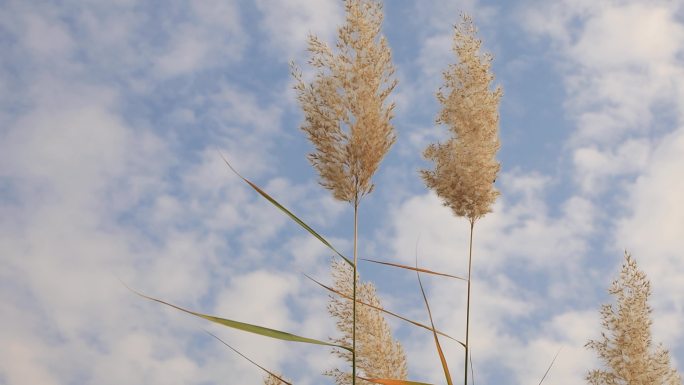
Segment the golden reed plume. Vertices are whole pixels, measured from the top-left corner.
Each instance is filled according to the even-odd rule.
[[[315,147],[315,151],[309,155],[309,160],[320,175],[322,186],[332,191],[336,199],[357,204],[360,198],[372,191],[371,177],[395,140],[394,130],[390,122],[393,112],[394,104],[385,105],[385,100],[397,84],[392,78],[394,68],[391,62],[391,53],[385,38],[379,35],[383,16],[381,3],[370,0],[347,0],[345,4],[346,12],[346,22],[339,30],[337,53],[315,36],[309,36],[310,64],[317,70],[314,80],[309,84],[305,83],[299,70],[293,65],[293,75],[297,82],[295,88],[306,119],[301,127]]]
[[[628,385],[682,385],[681,377],[671,365],[668,351],[661,344],[653,349],[651,337],[651,309],[647,302],[651,292],[650,283],[645,274],[639,270],[635,261],[625,251],[625,260],[618,280],[614,281],[608,291],[616,297],[616,305],[603,305],[601,310],[602,324],[605,330],[600,340],[590,340],[585,346],[595,351],[604,364],[606,369],[591,370],[586,378],[591,385],[623,384]]]
[[[402,345],[393,338],[390,327],[380,311],[364,305],[359,305],[356,311],[357,337],[357,368],[362,376],[370,378],[407,379],[406,357]],[[334,344],[351,345],[352,337],[352,304],[350,300],[332,295],[328,308],[329,312],[336,320],[337,327],[343,334],[343,338],[333,339]],[[353,269],[343,261],[334,260],[331,267],[335,290],[350,297],[353,289],[352,284]],[[359,282],[357,288],[357,300],[378,307],[382,307],[374,286],[371,282]],[[336,385],[347,385],[351,383],[351,373],[335,369],[325,373],[335,378]],[[351,353],[344,350],[336,349],[333,353],[351,363]],[[358,383],[371,385],[369,382],[357,380]]]
[[[461,22],[455,28],[453,48],[460,62],[453,64],[444,73],[445,85],[437,92],[437,98],[443,107],[436,121],[447,126],[453,135],[444,143],[431,144],[424,152],[425,158],[434,162],[434,170],[425,170],[421,172],[424,180],[428,187],[435,190],[446,206],[450,207],[455,215],[466,217],[472,222],[491,211],[491,206],[499,194],[493,185],[500,167],[495,157],[500,145],[498,130],[499,117],[498,108],[502,90],[499,86],[491,92],[490,86],[494,78],[491,69],[492,55],[480,53],[481,41],[476,36],[476,30],[470,17],[464,15]]]

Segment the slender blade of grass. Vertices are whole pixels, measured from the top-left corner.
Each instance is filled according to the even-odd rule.
[[[560,352],[562,348],[561,346],[553,358],[549,366],[541,379],[539,383],[539,385],[541,385],[548,374],[554,363]]]
[[[397,318],[414,325],[425,329],[432,332],[433,330],[428,326],[413,320],[407,318],[387,310],[380,307],[369,304],[358,299],[356,302]],[[304,273],[302,274],[315,283],[331,292],[339,295],[347,299],[352,300],[351,297],[343,293],[320,282],[315,279]],[[463,346],[465,346],[462,342],[436,329],[437,334],[439,334],[456,342]]]
[[[276,207],[316,238],[327,247],[333,251],[337,255],[343,259],[352,266],[354,266],[353,262],[338,251],[323,237],[312,228],[286,208],[255,184],[240,174],[228,161],[222,154],[220,154],[223,160],[230,169],[240,178],[258,193]]]
[[[274,377],[283,383],[289,385],[293,384],[289,382],[272,372],[260,365],[227,343],[217,336],[210,332],[206,330],[204,331],[232,350],[239,355],[268,374]]]
[[[357,375],[357,378],[370,382],[383,385],[432,385],[432,384],[421,382],[412,381],[395,379],[389,379],[369,378],[365,378]]]
[[[374,260],[362,258],[362,260],[373,263],[391,266],[409,270],[430,274],[444,276],[465,281],[467,281],[467,279],[457,276],[444,273],[437,272],[429,270],[423,268],[413,267],[405,265],[388,262]]]
[[[314,339],[300,336],[293,334],[269,328],[213,316],[191,311],[169,303],[143,294],[129,288],[134,293],[146,299],[160,303],[197,317],[202,318],[221,325],[251,333],[282,340],[289,341],[337,347],[350,351],[353,350],[348,347]]]
[[[445,357],[440,344],[438,336],[435,330],[433,319],[426,294],[425,293],[420,276],[420,272],[416,271],[421,291],[426,307],[432,327],[434,340],[435,340],[436,348],[439,355],[440,359],[444,372],[446,380],[448,385],[453,385],[451,377]]]

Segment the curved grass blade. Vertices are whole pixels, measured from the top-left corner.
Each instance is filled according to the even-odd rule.
[[[422,283],[420,277],[420,272],[416,271],[421,291],[426,307],[432,327],[433,333],[434,338],[436,346],[441,362],[445,375],[446,380],[448,385],[453,385],[451,377],[446,360],[439,341],[438,336],[435,330],[434,324],[429,305]]]
[[[232,350],[239,355],[251,363],[270,375],[274,377],[283,383],[289,385],[293,384],[285,380],[279,376],[265,368],[249,358],[214,334],[206,330],[204,331]]]
[[[465,281],[467,281],[467,279],[457,276],[444,273],[437,272],[421,268],[404,265],[388,262],[374,260],[362,258],[362,260],[369,262],[396,267],[429,274],[444,276]]]
[[[353,267],[354,263],[338,251],[324,238],[303,221],[269,195],[255,184],[237,172],[222,154],[220,154],[223,160],[230,169],[240,178],[257,192],[298,224],[321,242]]]
[[[556,359],[560,352],[562,348],[561,346],[553,358],[549,366],[541,379],[539,383],[539,385],[541,385],[548,374]]]
[[[429,331],[433,331],[430,327],[421,323],[412,320],[382,308],[364,302],[359,300],[356,301],[356,302],[397,318],[412,324],[419,327],[423,328]],[[320,282],[315,279],[304,273],[302,274],[315,283],[331,292],[335,293],[347,299],[351,300],[353,299],[349,296]],[[465,345],[460,341],[452,337],[447,334],[437,330],[437,334],[439,334],[456,342],[465,347]]]
[[[353,350],[348,347],[314,339],[300,336],[277,330],[250,324],[218,317],[207,315],[189,310],[180,307],[152,297],[147,296],[130,288],[128,289],[142,297],[174,308],[197,317],[202,318],[221,325],[240,330],[276,339],[297,342],[336,347],[350,351]]]
[[[428,383],[411,381],[406,380],[390,379],[367,378],[357,376],[357,378],[370,382],[383,385],[433,385]]]

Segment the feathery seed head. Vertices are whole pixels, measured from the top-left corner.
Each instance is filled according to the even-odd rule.
[[[628,385],[681,385],[681,378],[675,369],[671,368],[669,353],[661,344],[653,350],[650,329],[652,322],[650,317],[651,309],[647,302],[650,295],[650,284],[644,272],[640,271],[631,256],[625,252],[625,261],[618,280],[614,281],[608,291],[616,297],[616,305],[603,305],[601,309],[602,325],[608,333],[603,332],[601,340],[591,340],[585,345],[596,352],[605,365],[605,369],[591,370],[586,378],[591,385],[623,384]]]
[[[356,315],[357,331],[356,335],[357,361],[357,368],[367,377],[401,379],[407,379],[407,369],[406,358],[402,345],[394,339],[388,324],[380,311],[361,304],[357,304]],[[343,334],[343,338],[333,339],[334,343],[350,346],[352,340],[353,316],[351,300],[339,297],[331,296],[328,311],[336,320],[337,327]],[[353,290],[353,268],[346,263],[338,260],[332,260],[332,272],[335,289],[351,298]],[[357,300],[381,308],[381,304],[373,284],[368,282],[359,282],[357,286]],[[327,375],[334,377],[337,385],[347,385],[351,383],[351,374],[337,369],[326,372]],[[351,353],[345,350],[334,349],[334,353],[348,362],[352,361]],[[362,380],[356,380],[360,384],[371,384]]]
[[[396,138],[390,121],[393,116],[394,103],[388,105],[384,102],[396,85],[389,47],[384,37],[379,36],[383,17],[381,3],[375,0],[345,0],[346,23],[338,30],[337,53],[314,35],[309,37],[310,65],[317,70],[314,80],[307,85],[300,72],[293,64],[292,73],[297,83],[295,88],[306,119],[301,127],[316,149],[307,157],[321,177],[321,185],[332,191],[335,198],[353,203],[373,190],[371,178]]]
[[[499,117],[498,108],[502,90],[499,86],[491,92],[490,87],[494,79],[491,69],[492,55],[480,53],[481,42],[476,36],[476,29],[470,17],[464,14],[462,20],[455,28],[453,48],[460,62],[453,64],[444,73],[445,83],[437,93],[437,99],[443,107],[437,118],[437,123],[447,125],[453,136],[445,142],[432,144],[427,147],[424,153],[425,158],[434,162],[434,169],[420,171],[427,186],[433,189],[443,201],[445,206],[450,207],[457,216],[464,216],[473,222],[491,211],[491,206],[499,194],[493,185],[501,165],[494,159],[500,146],[498,131]]]

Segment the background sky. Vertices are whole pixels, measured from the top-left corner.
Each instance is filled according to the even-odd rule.
[[[350,255],[352,210],[322,188],[304,155],[312,149],[298,128],[302,120],[287,63],[292,59],[306,69],[306,38],[309,31],[332,43],[343,16],[342,0],[62,1],[0,0],[0,363],[0,384],[259,384],[263,373],[204,333],[208,328],[261,364],[280,371],[299,384],[330,384],[320,373],[337,365],[325,347],[286,343],[222,328],[135,296],[118,279],[143,292],[195,310],[323,339],[335,335],[334,322],[326,316],[327,294],[303,277],[302,271],[328,283],[331,253],[232,175],[218,155],[221,151],[241,171],[331,240],[341,250]],[[626,248],[653,282],[653,338],[669,347],[676,367],[684,368],[684,7],[684,1],[550,0],[487,1],[483,0],[387,0],[384,32],[393,50],[399,84],[391,98],[397,103],[394,123],[399,138],[375,176],[376,190],[362,204],[360,215],[361,256],[412,264],[416,242],[423,266],[463,276],[466,270],[468,222],[454,217],[423,184],[417,170],[430,166],[420,156],[426,144],[445,137],[446,129],[433,124],[438,108],[434,95],[445,67],[455,59],[450,49],[452,28],[461,10],[472,14],[494,63],[497,84],[502,85],[500,175],[495,184],[502,194],[492,213],[476,225],[471,338],[476,384],[537,384],[558,348],[561,352],[545,384],[581,384],[587,371],[600,365],[584,343],[600,335],[599,306],[611,300],[605,290],[617,274]],[[414,274],[361,264],[361,276],[375,280],[385,307],[418,320],[427,321]],[[425,276],[437,327],[450,334],[463,337],[465,285]],[[444,382],[430,334],[390,321],[408,353],[410,379]],[[444,341],[453,376],[462,377],[462,348]]]

